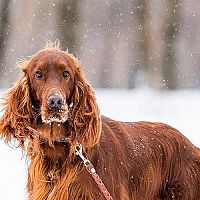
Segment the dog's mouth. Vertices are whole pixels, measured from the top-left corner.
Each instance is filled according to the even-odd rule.
[[[63,123],[67,121],[68,117],[69,109],[68,110],[68,105],[63,105],[61,109],[53,109],[49,110],[49,109],[46,110],[41,112],[41,117],[43,122],[47,124],[50,124],[54,122],[61,123]]]

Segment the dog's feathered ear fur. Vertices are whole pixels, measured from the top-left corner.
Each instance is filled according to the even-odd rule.
[[[75,130],[72,130],[72,136],[73,140],[78,142],[82,144],[86,147],[93,147],[99,140],[101,132],[101,122],[99,109],[97,104],[96,101],[95,95],[93,90],[89,83],[85,80],[79,61],[77,59],[73,58],[74,60],[74,64],[76,68],[75,76],[74,91],[72,95],[72,100],[73,106],[70,110],[70,116],[69,123],[71,123],[71,127]]]
[[[4,104],[3,114],[0,119],[0,137],[4,138],[7,143],[13,139],[16,139],[19,143],[19,144],[22,148],[27,137],[29,137],[31,130],[31,120],[34,119],[34,114],[31,102],[29,87],[29,82],[24,72],[23,73],[23,74],[14,87],[10,89],[8,93],[5,96],[3,104]]]

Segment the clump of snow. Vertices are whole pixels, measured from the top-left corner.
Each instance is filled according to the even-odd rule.
[[[50,124],[54,122],[61,123],[65,123],[63,122],[67,121],[68,117],[69,109],[68,110],[68,105],[66,105],[68,104],[64,105],[63,104],[62,109],[59,110],[57,114],[56,112],[56,116],[52,116],[52,115],[46,117],[46,114],[44,113],[41,114],[42,120],[45,123]]]
[[[50,124],[54,122],[60,123],[64,123],[68,118],[68,113],[67,111],[64,115],[55,117],[55,116],[45,119],[46,118],[42,118],[42,121],[45,123]]]

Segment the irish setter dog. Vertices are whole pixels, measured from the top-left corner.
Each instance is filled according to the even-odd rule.
[[[22,64],[22,73],[21,77],[14,87],[6,94],[4,112],[0,120],[0,135],[7,142],[17,140],[20,146],[27,151],[27,156],[30,161],[28,171],[28,200],[101,200],[106,199],[92,177],[85,168],[81,160],[75,153],[78,143],[82,145],[84,156],[92,162],[95,168],[114,200],[200,200],[200,150],[174,128],[162,123],[140,122],[119,122],[100,115],[93,90],[89,83],[85,80],[80,62],[72,55],[60,49],[56,42],[52,44],[37,53],[31,58]]]

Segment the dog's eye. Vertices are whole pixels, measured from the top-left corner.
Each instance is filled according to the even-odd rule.
[[[40,71],[36,71],[35,76],[35,78],[40,79],[43,77],[43,73]]]
[[[63,73],[63,77],[68,77],[70,75],[68,71],[64,71]]]

